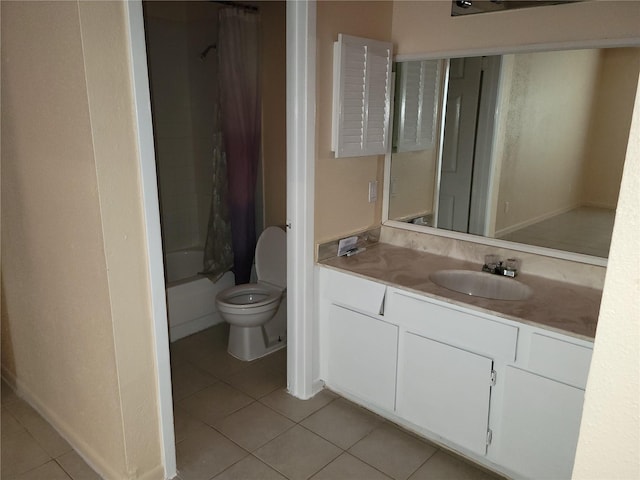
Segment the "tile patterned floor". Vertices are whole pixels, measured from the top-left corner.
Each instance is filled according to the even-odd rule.
[[[455,480],[494,480],[500,478],[417,437],[376,415],[328,391],[324,391],[304,402],[286,394],[286,351],[282,350],[262,359],[250,363],[238,361],[226,353],[227,325],[219,325],[171,344],[171,355],[178,480],[390,480]],[[2,480],[96,480],[100,478],[53,428],[2,382]]]
[[[520,229],[499,238],[505,240],[602,257],[607,257],[610,246],[615,214],[615,210],[592,207],[581,207]]]
[[[14,394],[10,387],[2,380],[1,393],[1,479],[6,480],[100,480],[100,478],[53,428],[33,409],[25,402]]]
[[[220,325],[173,343],[171,347],[178,476],[183,480],[248,480],[252,479],[329,480],[385,479],[406,480],[447,479],[488,480],[500,478],[415,436],[374,414],[328,391],[324,391],[305,402],[286,394],[286,351],[282,350],[262,359],[248,363],[238,361],[226,353],[227,326]]]

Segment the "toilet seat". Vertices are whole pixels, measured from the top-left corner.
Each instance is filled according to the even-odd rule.
[[[282,294],[281,290],[275,288],[261,283],[255,284],[245,284],[232,287],[221,292],[216,296],[216,300],[218,307],[221,311],[248,312],[254,312],[262,308],[280,300]]]
[[[281,228],[275,227],[268,227],[260,236],[257,242],[255,253],[255,265],[258,282],[263,284],[263,282],[278,288],[285,289],[287,285],[286,272],[286,234]]]

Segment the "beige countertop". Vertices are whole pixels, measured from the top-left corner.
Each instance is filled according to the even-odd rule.
[[[320,261],[319,265],[355,274],[359,276],[435,298],[453,304],[469,307],[504,318],[526,323],[591,341],[595,336],[602,291],[525,274],[518,275],[517,280],[527,285],[534,291],[529,299],[516,301],[495,300],[458,293],[437,285],[429,280],[429,275],[436,271],[446,269],[462,269],[480,271],[482,265],[381,243],[376,243],[365,251],[350,257],[335,257]]]

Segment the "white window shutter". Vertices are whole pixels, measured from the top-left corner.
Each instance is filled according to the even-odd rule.
[[[397,151],[414,151],[432,148],[435,142],[439,100],[441,60],[424,60],[398,63],[397,100],[397,117],[395,146]]]
[[[386,154],[389,130],[392,44],[378,41],[339,34],[338,40],[334,45],[334,79],[332,147],[336,157],[347,157]]]

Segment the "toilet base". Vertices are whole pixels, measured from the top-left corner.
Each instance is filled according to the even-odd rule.
[[[228,344],[228,353],[239,360],[246,361],[250,361],[255,360],[285,347],[286,347],[287,327],[287,311],[286,294],[285,292],[276,312],[271,320],[260,326],[246,327],[230,324]]]
[[[280,349],[286,347],[286,335],[269,339],[266,331],[263,326],[251,327],[241,327],[230,324],[228,347],[228,353],[239,360],[246,361],[250,361],[255,360]]]

